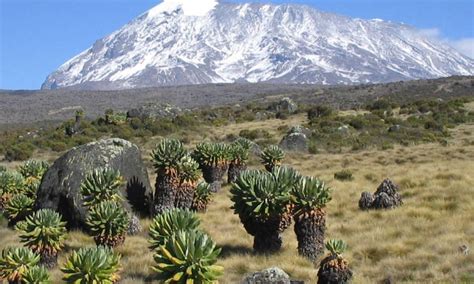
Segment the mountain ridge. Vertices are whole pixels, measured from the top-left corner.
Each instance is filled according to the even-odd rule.
[[[462,55],[451,47],[423,36],[421,32],[409,26],[378,19],[369,20],[353,19],[345,16],[322,12],[305,5],[293,4],[272,5],[268,4],[240,4],[220,3],[203,16],[188,16],[179,5],[167,10],[162,7],[162,3],[139,16],[115,32],[95,42],[93,46],[68,61],[46,79],[42,88],[47,89],[70,87],[80,89],[124,89],[131,88],[215,83],[263,82],[283,84],[295,83],[333,85],[338,84],[345,85],[443,77],[454,75],[474,75],[474,60]]]

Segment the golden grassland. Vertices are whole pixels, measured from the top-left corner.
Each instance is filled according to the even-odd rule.
[[[333,191],[333,200],[327,205],[327,238],[344,239],[350,247],[345,254],[354,273],[353,283],[377,283],[389,277],[396,282],[437,283],[474,283],[474,195],[474,125],[462,125],[453,130],[448,145],[430,144],[399,146],[384,151],[375,149],[337,154],[289,154],[285,161],[306,175],[317,176],[327,182]],[[207,213],[201,214],[202,227],[217,243],[223,249],[218,263],[225,267],[225,274],[221,279],[220,283],[238,283],[245,274],[278,265],[295,279],[315,283],[317,269],[314,264],[298,256],[296,238],[291,226],[283,235],[283,248],[280,253],[269,256],[255,255],[252,251],[252,237],[246,233],[237,216],[232,212],[228,185],[216,196]],[[147,247],[147,230],[150,220],[146,219],[141,221],[145,229],[140,235],[128,237],[124,245],[117,249],[122,255],[122,283],[136,283],[152,281],[153,258]],[[363,212],[358,209],[358,199],[362,191],[374,192],[382,180],[388,177],[399,184],[404,203],[402,207],[392,210]],[[229,134],[238,134],[241,129],[265,128],[273,135],[282,135],[276,129],[280,126],[290,126],[304,122],[304,116],[293,116],[288,120],[268,120],[207,129],[193,136],[191,145],[204,138],[220,139]],[[93,245],[92,238],[80,232],[71,232],[66,243],[66,247],[59,260],[60,266],[71,251],[80,247]],[[20,244],[14,231],[3,225],[0,229],[0,248]],[[334,173],[343,169],[348,169],[353,172],[354,180],[342,182],[334,179]],[[159,137],[142,144],[145,159],[149,160],[149,152]],[[57,268],[51,272],[54,283],[60,282],[61,272]],[[465,256],[459,250],[460,245],[468,245],[472,252]],[[38,153],[35,158],[55,158],[49,153]],[[260,167],[255,157],[251,162],[252,167]]]

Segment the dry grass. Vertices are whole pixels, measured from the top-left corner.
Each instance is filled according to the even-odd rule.
[[[464,244],[474,249],[474,136],[474,125],[464,125],[455,129],[447,147],[436,144],[429,144],[407,147],[398,146],[393,149],[382,151],[375,149],[356,153],[308,155],[290,154],[285,161],[305,174],[317,176],[328,182],[333,191],[333,199],[327,207],[327,238],[342,238],[350,245],[346,255],[354,272],[354,283],[374,283],[389,277],[396,282],[432,282],[474,283],[474,252],[464,256],[457,248]],[[245,232],[237,216],[233,214],[227,186],[215,198],[207,213],[200,215],[203,229],[208,232],[223,250],[219,263],[225,267],[225,276],[221,279],[221,283],[238,283],[245,274],[272,266],[279,266],[296,279],[314,283],[316,279],[316,269],[313,264],[297,255],[295,236],[291,227],[284,233],[284,244],[281,253],[270,256],[254,255],[252,251],[252,237]],[[153,263],[152,254],[147,250],[146,231],[142,235],[127,238],[126,243],[117,250],[123,254],[123,283],[138,283],[150,280],[153,273],[150,267]],[[405,204],[400,208],[387,211],[362,212],[356,207],[361,191],[374,191],[380,182],[388,176],[400,185]],[[212,129],[207,137],[221,138],[230,133],[237,133],[242,129],[265,128],[276,135],[278,126],[302,123],[304,116],[296,116],[287,121],[273,120],[249,123]],[[79,232],[71,232],[64,252],[61,256],[60,263],[64,262],[65,257],[72,249],[93,244],[91,238]],[[19,243],[13,230],[2,227],[0,231],[0,248]],[[343,169],[351,169],[354,180],[344,182],[335,180],[334,173]],[[151,140],[145,146],[144,157],[148,159],[148,151],[155,141]],[[52,273],[55,283],[61,279],[61,273],[55,269]],[[143,220],[146,230],[150,220]],[[192,144],[206,135],[202,134]]]

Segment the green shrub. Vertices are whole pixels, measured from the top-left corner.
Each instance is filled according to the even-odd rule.
[[[353,175],[351,171],[347,169],[346,169],[339,171],[334,174],[334,178],[341,181],[348,181],[353,180]]]
[[[13,145],[6,149],[5,158],[7,160],[11,162],[12,161],[23,161],[27,160],[31,158],[33,154],[34,147],[31,143],[20,142],[19,144]]]
[[[323,117],[328,117],[332,115],[333,114],[333,110],[331,107],[324,105],[318,105],[308,110],[307,115],[308,119],[311,120],[317,119]]]

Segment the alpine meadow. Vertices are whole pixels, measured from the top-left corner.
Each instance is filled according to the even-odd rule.
[[[105,37],[93,29],[96,12],[100,21],[112,21],[102,0],[95,3],[57,3],[28,1],[24,3],[8,2],[0,4],[7,11],[0,21],[7,29],[0,35],[8,57],[48,56],[57,61],[73,42],[59,46],[64,51],[52,53],[30,51],[21,53],[27,46],[13,50],[8,46],[14,39],[9,30],[19,20],[13,16],[30,3],[41,20],[41,24],[15,27],[16,34],[27,28],[33,41],[53,25],[58,28],[57,39],[65,42],[64,29],[76,29],[75,16],[62,28],[50,14],[56,8],[66,13],[68,7],[92,9],[87,24],[78,27],[97,40],[86,49],[51,71],[38,89],[5,88],[16,71],[6,60],[0,74],[0,283],[81,283],[85,284],[142,283],[340,284],[353,283],[474,283],[474,58],[451,39],[420,27],[443,24],[436,10],[457,25],[470,13],[474,17],[474,6],[461,0],[446,11],[443,0],[434,4],[415,20],[401,7],[391,19],[379,19],[375,14],[389,15],[387,6],[359,1],[366,13],[355,9],[348,17],[339,13],[337,3],[304,1],[285,4],[181,0],[163,0]],[[124,4],[116,18],[131,17],[126,5],[143,5],[150,0]],[[22,71],[25,82],[38,75],[33,67]],[[474,28],[456,26],[458,34],[471,35]],[[327,4],[336,10],[328,13],[316,7]],[[412,19],[416,26],[392,19]],[[40,39],[47,49],[56,43]],[[419,3],[400,3],[419,8]]]

